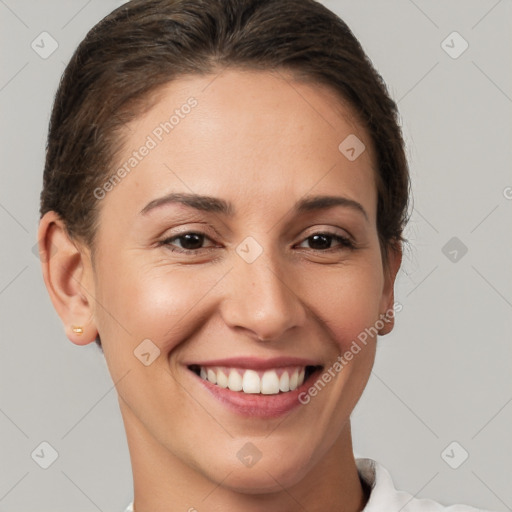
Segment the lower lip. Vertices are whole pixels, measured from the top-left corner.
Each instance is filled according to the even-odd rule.
[[[238,414],[251,417],[272,418],[281,416],[302,405],[298,398],[304,392],[310,387],[311,383],[321,373],[321,369],[316,371],[298,388],[292,391],[271,395],[236,392],[219,386],[203,379],[191,371],[187,369],[210,393],[213,397]]]

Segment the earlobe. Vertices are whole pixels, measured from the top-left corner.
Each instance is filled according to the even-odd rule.
[[[92,270],[86,249],[80,250],[77,243],[69,238],[63,222],[55,212],[51,211],[46,213],[40,221],[38,232],[39,251],[44,281],[53,305],[64,325],[66,335],[70,341],[78,345],[83,345],[93,342],[98,334],[94,321],[93,301],[94,293],[94,284],[92,278]]]
[[[402,257],[402,247],[400,243],[387,248],[387,263],[384,269],[385,275],[385,279],[383,291],[382,300],[380,320],[384,325],[379,330],[378,334],[381,336],[385,335],[391,332],[394,326],[394,317],[395,313],[394,306],[394,289],[396,277],[401,265]]]

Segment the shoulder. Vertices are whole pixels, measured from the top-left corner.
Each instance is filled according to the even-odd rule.
[[[489,512],[467,505],[459,504],[446,506],[429,499],[422,499],[416,498],[408,492],[397,490],[388,471],[376,461],[366,458],[357,458],[356,461],[360,477],[371,489],[370,496],[366,506],[362,512],[380,512],[383,510],[390,512]]]

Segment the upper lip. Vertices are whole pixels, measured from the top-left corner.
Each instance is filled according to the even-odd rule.
[[[204,361],[196,361],[185,364],[187,366],[214,367],[227,367],[260,370],[264,370],[278,368],[296,366],[322,366],[319,362],[314,360],[295,357],[280,357],[268,359],[265,359],[253,357],[239,357],[235,358],[219,359]]]

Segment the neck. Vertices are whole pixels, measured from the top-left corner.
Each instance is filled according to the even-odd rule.
[[[343,512],[358,512],[362,511],[368,499],[367,490],[362,488],[353,454],[349,421],[345,426],[334,444],[325,455],[300,481],[289,487],[277,486],[281,489],[274,492],[262,494],[239,492],[229,487],[229,475],[220,477],[218,482],[213,481],[177,457],[155,440],[140,421],[131,412],[128,407],[121,403],[132,465],[134,488],[134,512],[196,512],[208,510],[221,510],[225,512],[259,512],[263,509],[267,512],[295,512],[298,508],[310,512],[330,511]]]

